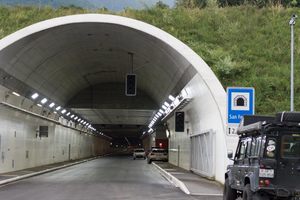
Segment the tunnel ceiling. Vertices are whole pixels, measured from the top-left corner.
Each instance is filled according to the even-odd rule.
[[[0,49],[0,56],[1,74],[7,74],[13,78],[1,82],[6,86],[11,87],[21,93],[26,90],[28,97],[28,91],[36,91],[66,107],[72,108],[96,124],[133,124],[146,125],[153,114],[167,98],[169,94],[176,95],[196,73],[194,67],[176,50],[160,38],[150,34],[148,30],[153,29],[152,32],[161,31],[165,36],[172,37],[166,33],[150,25],[134,20],[116,16],[94,15],[83,15],[59,18],[33,25],[3,39]],[[131,73],[131,61],[129,53],[133,53],[133,73],[137,74],[138,97],[125,97],[125,77],[127,73]],[[112,90],[112,85],[118,85],[117,92],[110,94],[110,100],[115,103],[105,104],[108,91]],[[79,95],[86,90],[95,95]],[[138,28],[141,24],[147,28]],[[97,100],[90,103],[95,96]],[[129,102],[135,102],[131,106]]]

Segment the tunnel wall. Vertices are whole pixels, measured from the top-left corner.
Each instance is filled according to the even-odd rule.
[[[63,123],[61,124],[49,121],[3,105],[0,105],[0,150],[1,154],[0,163],[0,173],[19,170],[39,166],[60,162],[106,154],[109,150],[109,142],[105,140],[75,129],[63,125],[64,121],[55,116],[59,120]],[[40,125],[47,126],[49,127],[48,137],[37,137],[37,130]],[[11,105],[18,105],[18,99],[22,98],[11,95],[12,96],[4,101]],[[0,87],[0,95],[2,101],[9,92],[4,88]],[[40,108],[36,106],[32,106],[32,111],[38,112]],[[26,100],[28,106],[30,101]],[[23,100],[23,105],[27,105],[26,104]]]
[[[215,104],[214,98],[198,73],[184,88],[188,95],[188,98],[192,98],[192,101],[180,111],[185,111],[185,128],[184,132],[175,132],[175,116],[171,117],[168,121],[168,127],[170,131],[169,146],[169,162],[185,169],[190,170],[191,168],[191,136],[194,135],[200,134],[210,129],[214,134],[214,144],[208,144],[213,145],[214,155],[210,159],[214,159],[214,179],[220,182],[224,182],[224,174],[227,162],[226,157],[226,147],[224,129],[223,122],[217,106]],[[178,152],[178,146],[180,147]]]

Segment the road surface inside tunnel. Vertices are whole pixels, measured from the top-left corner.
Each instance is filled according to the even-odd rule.
[[[0,200],[88,200],[158,200],[192,200],[197,199],[210,200],[220,200],[221,197],[190,196],[185,194],[162,177],[153,165],[146,163],[146,160],[134,160],[128,156],[109,156],[63,169],[24,180],[0,187]]]

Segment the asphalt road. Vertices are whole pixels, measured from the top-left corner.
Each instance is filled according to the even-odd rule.
[[[102,158],[89,162],[63,169],[53,172],[38,176],[0,187],[0,200],[122,200],[194,200],[198,199],[209,200],[220,200],[220,197],[189,196],[185,194],[180,190],[172,185],[160,175],[153,165],[147,164],[145,160],[133,160],[127,156],[114,156]]]

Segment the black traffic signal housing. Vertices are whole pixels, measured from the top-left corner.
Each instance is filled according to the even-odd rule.
[[[126,77],[125,92],[126,96],[136,96],[136,87],[137,85],[136,74],[127,74]]]
[[[184,132],[184,112],[175,112],[175,132]]]

